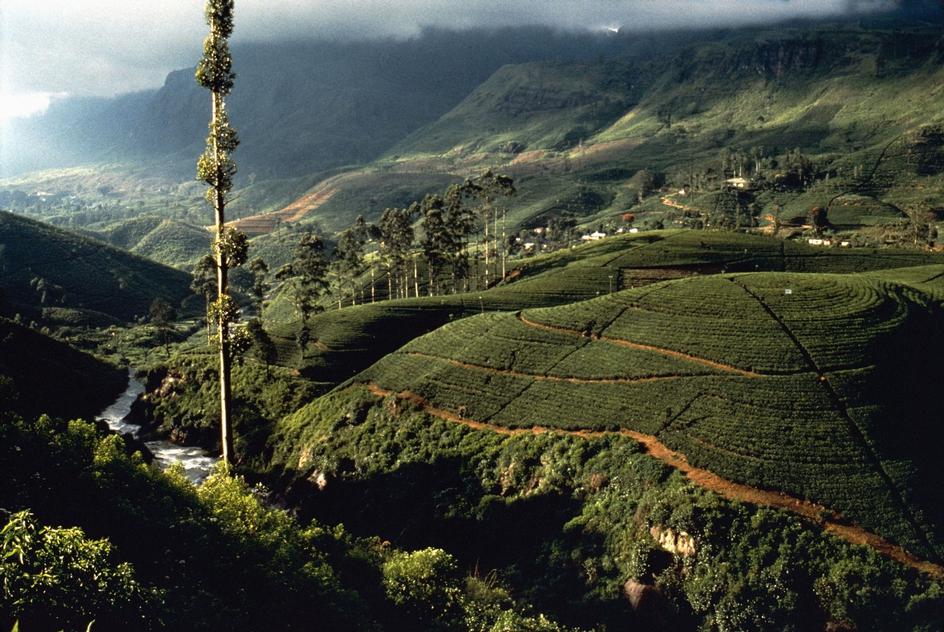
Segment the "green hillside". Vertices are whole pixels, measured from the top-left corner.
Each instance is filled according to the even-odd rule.
[[[671,281],[565,306],[474,317],[447,325],[388,356],[357,378],[393,391],[408,391],[453,414],[502,427],[608,431],[627,429],[653,436],[694,464],[729,480],[814,501],[925,558],[940,561],[944,536],[940,464],[931,447],[939,442],[932,362],[942,350],[941,306],[929,296],[909,286],[864,277],[816,274],[754,273]]]
[[[3,312],[8,314],[21,313],[24,318],[68,321],[72,323],[100,323],[114,320],[129,321],[147,314],[148,307],[155,298],[162,298],[176,305],[189,294],[189,275],[96,241],[10,213],[0,212],[0,283],[4,296]]]
[[[280,363],[298,368],[317,381],[340,383],[411,340],[456,319],[488,311],[511,310],[570,303],[668,279],[736,271],[771,271],[847,273],[944,263],[944,256],[910,250],[855,248],[820,248],[770,237],[714,231],[667,230],[622,235],[560,251],[515,261],[510,267],[509,280],[485,291],[385,301],[336,309],[336,303],[325,300],[325,311],[310,319],[312,344],[302,356],[295,342],[301,321],[285,295],[276,295],[265,316],[276,323],[272,327],[280,352]],[[364,277],[365,295],[370,297],[370,274]],[[385,296],[386,287],[379,281],[376,288],[379,298]],[[427,292],[421,281],[420,293]]]
[[[64,343],[0,317],[0,407],[0,411],[13,411],[30,418],[44,413],[65,418],[90,417],[104,409],[124,387],[127,381],[127,371],[105,363]]]
[[[569,149],[588,139],[597,131],[612,123],[635,105],[650,81],[652,71],[623,62],[571,64],[567,63],[543,62],[509,66],[500,69],[455,108],[434,123],[416,132],[393,149],[392,153],[467,153],[478,152],[516,154],[533,149]]]
[[[653,176],[655,189],[665,185],[663,192],[695,187],[696,194],[686,202],[706,215],[716,211],[718,194],[725,179],[741,174],[755,183],[743,196],[745,205],[756,204],[758,219],[804,217],[813,206],[827,207],[835,229],[854,230],[898,223],[909,208],[942,208],[941,94],[930,88],[943,80],[937,30],[924,26],[866,27],[843,25],[720,33],[709,41],[695,40],[680,52],[658,58],[616,56],[581,62],[541,61],[502,67],[441,119],[408,135],[368,169],[352,173],[326,207],[314,209],[310,217],[334,229],[342,217],[377,214],[363,191],[369,180],[376,190],[397,189],[416,173],[424,173],[433,192],[433,178],[497,168],[515,178],[520,195],[509,203],[509,219],[518,226],[544,225],[550,217],[570,217],[582,222],[610,220],[633,207],[639,219],[670,223],[685,217],[680,211],[659,204],[659,195],[637,208],[638,197],[648,193],[633,176],[643,169]],[[800,182],[784,185],[792,150],[799,150],[810,162],[810,173]]]
[[[189,268],[196,259],[208,252],[210,248],[211,236],[205,227],[166,218],[156,215],[147,215],[109,225],[96,231],[96,237],[117,247],[169,266],[184,268]]]

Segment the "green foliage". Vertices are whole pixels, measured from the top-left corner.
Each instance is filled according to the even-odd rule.
[[[926,442],[939,434],[933,423],[933,357],[944,341],[937,325],[941,308],[932,297],[902,285],[859,276],[764,273],[691,278],[648,286],[566,306],[525,310],[517,314],[482,315],[451,323],[387,356],[356,378],[395,392],[412,391],[441,408],[471,419],[514,428],[541,427],[604,430],[629,429],[653,435],[697,465],[735,481],[816,501],[924,557],[937,560],[944,538],[944,517],[934,458]],[[895,430],[901,422],[911,429],[904,437]]]
[[[158,297],[175,306],[187,295],[187,275],[96,241],[18,216],[3,212],[0,216],[0,267],[6,299],[5,313],[18,312],[38,320],[44,307],[73,309],[77,315],[86,312],[93,318],[102,318],[102,314],[126,322],[145,315],[151,302]]]
[[[210,33],[204,42],[204,52],[203,57],[197,67],[196,74],[197,83],[214,93],[225,95],[232,89],[235,75],[232,71],[232,60],[227,41],[233,31],[233,0],[208,0],[205,9],[206,22],[210,27]]]
[[[331,563],[346,564],[357,546],[342,531],[300,526],[284,511],[270,507],[242,480],[218,472],[198,491],[179,474],[166,475],[146,466],[139,454],[131,454],[119,436],[102,436],[93,426],[80,422],[63,423],[44,418],[28,423],[8,417],[1,426],[0,470],[5,478],[0,504],[15,510],[30,508],[40,523],[75,525],[96,541],[84,540],[77,529],[26,531],[33,544],[6,541],[2,566],[5,578],[16,578],[15,595],[29,603],[56,605],[60,619],[85,623],[96,618],[96,629],[213,629],[256,630],[268,624],[284,629],[309,629],[312,619],[331,630],[371,630],[372,626],[363,601],[338,581]],[[108,622],[112,614],[137,617],[132,623]],[[149,617],[136,616],[147,604],[154,604]],[[23,568],[14,548],[25,550]],[[20,534],[13,526],[4,533]]]
[[[389,599],[402,608],[405,615],[411,618],[415,625],[428,629],[435,629],[431,624],[438,619],[452,620],[458,616],[462,591],[461,575],[454,559],[442,549],[428,548],[420,551],[394,553],[383,565],[383,584]]]
[[[225,227],[221,235],[216,238],[213,245],[214,253],[223,260],[227,269],[232,269],[241,266],[247,261],[248,255],[248,245],[247,236],[243,233],[233,228]]]
[[[0,532],[0,609],[8,616],[14,617],[26,627],[39,629],[55,625],[77,630],[91,620],[96,620],[103,629],[146,626],[146,618],[156,614],[160,593],[146,589],[137,581],[132,566],[125,562],[115,563],[113,547],[107,540],[89,540],[79,528],[56,528],[40,525],[29,511],[21,511],[11,516]]]
[[[219,395],[217,371],[212,357],[193,357],[179,356],[147,372],[148,393],[141,411],[146,429],[160,436],[172,436],[184,442],[216,449],[219,441],[218,430],[219,419],[216,405]],[[273,366],[265,367],[264,346],[260,347],[254,319],[247,326],[247,335],[252,336],[254,353],[233,368],[233,399],[238,405],[234,412],[235,442],[236,453],[245,466],[258,464],[264,455],[266,441],[276,421],[322,393],[326,387],[297,377],[289,370]],[[254,358],[256,354],[262,355],[261,363]]]
[[[317,302],[328,288],[327,276],[328,262],[324,249],[324,243],[318,235],[308,229],[302,236],[295,248],[292,261],[277,272],[276,278],[280,280],[288,280],[292,299],[304,323],[308,321],[311,314],[321,309]]]
[[[469,428],[431,416],[404,400],[376,398],[358,386],[332,392],[282,421],[272,442],[278,474],[291,474],[299,483],[317,471],[328,483],[322,491],[313,493],[301,507],[319,516],[345,516],[345,524],[355,532],[378,533],[414,548],[434,547],[448,550],[458,564],[493,571],[504,583],[477,576],[467,581],[463,603],[470,630],[508,629],[498,625],[511,620],[522,629],[558,629],[532,613],[509,612],[503,586],[560,620],[617,629],[631,622],[646,626],[648,614],[627,612],[621,592],[626,578],[634,578],[662,593],[657,615],[666,629],[822,629],[829,622],[876,630],[930,630],[941,623],[941,583],[859,546],[853,546],[788,513],[724,500],[693,485],[625,437],[580,438],[549,433],[508,436]],[[454,588],[448,556],[438,551],[389,558],[419,577],[446,575],[437,586]],[[692,555],[673,555],[661,549],[648,530],[653,527],[691,534],[696,547]]]

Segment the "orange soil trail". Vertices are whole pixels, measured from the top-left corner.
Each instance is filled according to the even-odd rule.
[[[695,363],[726,372],[752,378],[762,378],[764,374],[746,370],[733,366],[673,350],[645,344],[633,342],[624,339],[606,336],[593,335],[593,338],[612,344],[637,350],[654,352],[662,355]],[[522,312],[517,312],[517,318],[524,324],[533,328],[579,337],[585,336],[583,331],[535,322],[527,319]]]
[[[476,364],[437,355],[418,352],[401,352],[405,355],[421,358],[432,359],[446,362],[457,367],[495,375],[506,375],[512,377],[517,377],[540,381],[580,384],[634,384],[683,379],[694,377],[718,376],[714,373],[705,373],[678,375],[643,376],[632,378],[582,378],[578,377],[528,373],[511,369],[501,369],[484,365]]]
[[[465,418],[453,412],[433,405],[418,394],[407,391],[396,393],[369,382],[366,386],[374,396],[385,397],[392,395],[419,405],[428,413],[444,420],[459,424],[475,430],[491,432],[508,436],[554,434],[592,439],[613,435],[628,437],[640,443],[650,455],[683,473],[693,483],[731,500],[773,507],[790,511],[820,525],[827,531],[853,544],[868,546],[876,551],[905,565],[938,578],[944,578],[944,566],[920,559],[877,535],[857,526],[824,519],[826,507],[779,492],[751,487],[725,479],[707,470],[695,467],[689,464],[684,454],[672,450],[666,446],[655,436],[626,429],[614,431],[566,430],[537,426],[529,428],[511,428]]]
[[[685,211],[699,213],[703,213],[703,211],[699,209],[681,203],[669,196],[661,196],[660,201],[663,205]]]
[[[325,204],[338,192],[340,183],[357,176],[357,172],[336,175],[320,182],[302,196],[281,209],[272,212],[256,214],[238,219],[231,222],[232,226],[251,235],[265,234],[274,231],[280,222],[298,222],[308,214]]]

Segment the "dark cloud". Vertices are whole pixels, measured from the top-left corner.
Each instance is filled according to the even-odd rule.
[[[821,17],[849,11],[870,11],[894,5],[892,0],[321,0],[312,3],[295,0],[236,0],[236,41],[252,41],[307,37],[354,39],[383,36],[410,37],[426,26],[465,28],[540,24],[567,29],[601,29],[607,27],[635,30],[691,26],[741,25],[801,17]],[[168,71],[194,63],[199,55],[204,29],[201,0],[74,0],[4,0],[0,18],[0,94],[57,93],[100,95],[158,86]]]

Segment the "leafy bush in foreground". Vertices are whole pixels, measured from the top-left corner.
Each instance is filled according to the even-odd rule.
[[[519,616],[520,608],[511,598],[492,603],[466,588],[454,560],[444,552],[434,554],[433,573],[426,573],[428,552],[404,553],[385,545],[377,538],[355,539],[341,526],[330,528],[317,523],[303,525],[285,511],[269,505],[264,489],[218,471],[196,489],[177,470],[166,474],[146,465],[138,453],[129,453],[123,439],[80,421],[64,422],[43,417],[32,423],[7,415],[0,420],[0,506],[16,511],[2,531],[0,566],[0,630],[19,619],[23,630],[83,629],[93,619],[95,630],[320,630],[330,631],[413,630],[411,622],[420,619],[432,630],[489,630],[498,619]],[[450,608],[442,607],[441,569],[450,569],[451,585]],[[411,590],[386,592],[388,586],[410,585]]]

